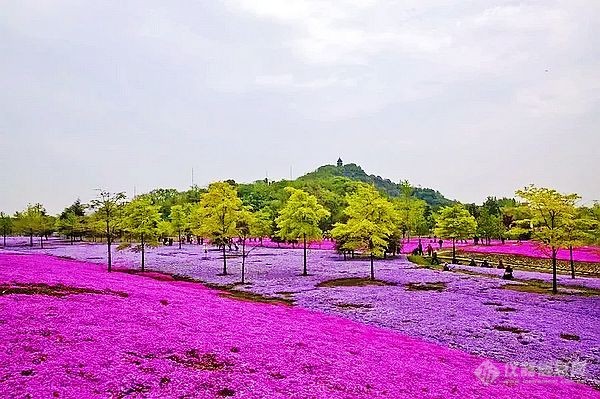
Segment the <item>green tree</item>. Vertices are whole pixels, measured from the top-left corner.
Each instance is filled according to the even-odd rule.
[[[256,226],[256,219],[255,215],[247,209],[242,209],[239,214],[236,223],[236,229],[240,240],[242,245],[242,253],[241,276],[241,283],[244,284],[245,282],[245,261],[247,256],[246,247],[246,242],[249,237],[253,234],[253,227]]]
[[[533,239],[539,242],[548,248],[551,254],[553,274],[553,281],[552,292],[557,294],[557,255],[559,248],[568,246],[567,232],[571,223],[575,216],[576,210],[575,204],[581,198],[576,194],[562,194],[553,189],[545,188],[539,188],[532,185],[520,190],[516,191],[516,195],[525,201],[524,205],[530,212],[532,216],[532,223],[534,227],[533,235]]]
[[[182,232],[184,232],[189,228],[190,224],[190,207],[187,205],[172,205],[170,213],[170,222],[174,230],[178,233],[179,250],[182,246]]]
[[[152,205],[150,199],[140,196],[124,206],[124,211],[123,228],[127,231],[140,239],[141,261],[141,271],[145,272],[145,247],[148,245],[156,245],[156,240],[158,232],[158,225],[161,220],[161,216],[158,206]]]
[[[290,187],[286,187],[285,191],[289,194],[288,200],[280,211],[276,221],[279,231],[277,235],[283,239],[294,240],[302,239],[304,251],[303,262],[303,276],[308,275],[307,270],[307,240],[322,238],[322,232],[319,226],[320,221],[329,216],[330,212],[317,202],[317,198],[304,191]]]
[[[574,247],[585,245],[589,243],[593,244],[594,241],[593,236],[594,220],[590,217],[589,210],[585,208],[577,208],[570,218],[569,217],[565,218],[564,231],[565,235],[564,236],[565,244],[569,251],[569,259],[571,276],[574,280],[575,277],[575,266],[573,252]]]
[[[273,229],[274,219],[271,212],[269,208],[264,208],[254,214],[254,218],[252,227],[253,235],[259,238],[262,247],[263,238],[270,237],[273,233]]]
[[[197,237],[201,237],[205,232],[204,225],[203,227],[204,221],[205,213],[204,209],[200,207],[199,203],[191,206],[190,210],[189,221],[189,231]]]
[[[197,227],[193,228],[195,232],[203,237],[209,237],[213,243],[222,248],[223,256],[223,275],[227,275],[226,246],[231,244],[232,238],[237,236],[238,232],[236,226],[243,208],[241,199],[238,197],[236,189],[233,185],[226,182],[216,182],[210,184],[207,192],[202,195],[197,210],[194,214],[193,218],[193,222]]]
[[[436,223],[435,234],[440,237],[448,238],[452,238],[452,262],[456,263],[456,240],[471,238],[475,234],[477,227],[477,223],[474,217],[461,204],[456,204],[456,205],[445,207],[441,209],[436,219]]]
[[[34,205],[28,205],[24,211],[17,214],[16,220],[18,228],[21,234],[29,236],[30,240],[30,246],[33,247],[33,239],[34,235],[39,235],[40,239],[40,245],[43,249],[43,236],[47,234],[51,233],[52,229],[49,225],[53,219],[48,216],[42,204],[38,203]]]
[[[12,233],[13,223],[13,221],[11,217],[3,212],[0,212],[0,231],[3,237],[3,246],[6,247],[6,239],[7,235]]]
[[[343,242],[342,249],[351,251],[359,250],[370,253],[370,279],[375,280],[374,269],[374,256],[383,256],[386,250],[390,245],[390,239],[397,228],[398,222],[398,215],[392,203],[381,196],[375,188],[367,185],[360,186],[356,193],[348,196],[348,205],[344,212],[347,217],[347,223],[337,223],[330,233],[333,237]]]
[[[77,199],[73,204],[66,208],[64,210],[61,214],[61,216],[70,213],[74,214],[81,217],[85,216],[86,205],[85,207],[85,205],[81,203],[80,199]]]
[[[161,238],[159,239],[166,238],[170,238],[177,233],[171,221],[167,220],[160,220],[157,224],[157,236]]]
[[[97,198],[91,201],[91,208],[95,210],[94,219],[103,224],[107,242],[107,260],[108,272],[111,272],[112,268],[112,253],[111,251],[112,239],[116,230],[120,216],[120,212],[126,198],[124,192],[115,193],[111,193],[107,191],[101,190]]]
[[[588,237],[590,238],[590,244],[600,245],[600,203],[596,202],[588,211],[588,217],[590,221],[590,228]]]
[[[399,226],[403,236],[410,241],[411,234],[417,234],[424,231],[427,227],[425,215],[427,204],[425,201],[415,197],[413,188],[408,181],[402,181],[400,184],[400,196],[394,200],[394,205],[398,212]]]
[[[491,214],[487,207],[481,207],[478,217],[476,218],[477,224],[477,234],[481,237],[481,241],[486,243],[488,246],[490,243],[492,238],[501,238],[504,233],[504,226],[501,218],[499,215]]]
[[[79,216],[74,212],[70,210],[62,213],[58,218],[56,222],[56,228],[58,232],[66,236],[70,239],[70,243],[73,244],[75,237],[82,234],[84,229],[84,224],[83,222],[84,216]]]

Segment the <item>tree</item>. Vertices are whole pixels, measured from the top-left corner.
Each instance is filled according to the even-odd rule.
[[[576,194],[562,194],[553,189],[545,188],[539,188],[531,185],[521,190],[516,191],[516,195],[525,201],[524,206],[532,213],[532,223],[534,227],[533,235],[533,239],[550,249],[552,262],[553,276],[552,292],[557,294],[557,254],[559,249],[568,245],[567,233],[570,224],[576,213],[575,203],[581,198]]]
[[[11,217],[3,212],[0,212],[0,231],[3,237],[3,246],[6,247],[6,236],[12,232],[13,225],[13,221]]]
[[[569,217],[565,218],[564,231],[564,242],[569,251],[569,260],[571,272],[571,278],[575,279],[575,267],[573,253],[574,247],[584,245],[588,243],[593,243],[593,235],[594,221],[590,216],[587,208],[577,208],[573,214]]]
[[[172,224],[171,221],[167,220],[160,220],[157,224],[156,231],[157,235],[162,239],[163,238],[170,238],[177,233]]]
[[[356,193],[348,196],[348,205],[344,212],[348,219],[346,223],[337,223],[331,232],[333,237],[343,242],[342,249],[351,251],[360,250],[368,252],[370,257],[370,278],[374,281],[374,257],[383,255],[390,244],[390,240],[398,226],[398,216],[392,203],[381,196],[375,188],[367,185],[360,186]]]
[[[112,268],[112,255],[111,251],[112,239],[122,207],[126,197],[123,192],[115,193],[111,193],[107,191],[101,190],[97,198],[91,201],[91,208],[96,211],[95,217],[104,224],[107,241],[107,260],[108,272],[111,272]]]
[[[271,211],[267,208],[265,208],[255,213],[254,212],[253,224],[251,228],[254,236],[259,238],[262,247],[263,237],[270,237],[273,233],[273,226],[274,220]]]
[[[71,211],[66,212],[68,213],[63,212],[57,220],[56,227],[59,232],[65,235],[70,238],[70,243],[73,244],[75,236],[82,233],[83,229],[83,216],[79,216]]]
[[[254,214],[247,209],[243,209],[239,214],[236,223],[236,227],[238,234],[240,240],[242,245],[242,254],[241,277],[241,283],[244,284],[245,282],[245,260],[247,256],[246,249],[246,240],[250,237],[253,232],[253,228],[256,224],[256,218]]]
[[[75,236],[79,235],[81,237],[84,231],[85,205],[81,203],[80,199],[77,199],[73,204],[63,210],[63,211],[59,216],[56,222],[56,228],[58,232],[70,238],[70,243],[73,244]]]
[[[395,206],[398,212],[399,224],[403,237],[406,237],[410,241],[411,233],[421,232],[426,225],[425,213],[427,204],[424,200],[414,197],[414,190],[407,180],[400,183],[400,196],[395,201]]]
[[[61,214],[61,216],[70,213],[74,214],[81,217],[85,216],[86,205],[85,207],[85,205],[81,203],[80,199],[77,199],[72,205],[64,209],[64,210]]]
[[[42,204],[38,203],[34,205],[29,205],[23,212],[17,213],[16,220],[18,229],[21,233],[30,236],[30,246],[33,247],[33,235],[39,235],[40,239],[40,245],[43,249],[43,236],[51,233],[52,231],[53,218],[47,215],[45,210]]]
[[[319,222],[330,215],[330,212],[317,202],[317,198],[304,191],[290,187],[286,187],[285,190],[290,196],[284,206],[280,211],[276,221],[277,226],[279,230],[278,235],[283,239],[293,240],[302,239],[304,251],[303,254],[303,276],[307,276],[307,240],[322,238],[322,232],[319,226]]]
[[[490,216],[497,216],[501,215],[501,208],[500,201],[495,197],[488,196],[484,203],[482,204],[481,208],[486,210]]]
[[[481,240],[489,245],[491,241],[491,239],[495,237],[498,238],[502,237],[504,230],[504,226],[501,217],[497,215],[491,214],[487,207],[480,207],[479,215],[476,219],[477,223],[477,233],[481,238]]]
[[[242,209],[242,200],[238,197],[236,189],[232,184],[225,182],[216,182],[210,184],[207,192],[202,195],[198,208],[194,215],[194,224],[198,223],[194,231],[204,237],[209,237],[218,247],[222,247],[223,259],[223,275],[227,275],[226,246],[231,244],[232,238],[237,236],[238,232],[236,226],[239,220]]]
[[[190,207],[186,205],[172,205],[170,213],[170,220],[173,230],[177,232],[178,236],[179,248],[180,250],[182,246],[182,232],[186,231],[189,227],[190,221]]]
[[[195,204],[190,208],[189,223],[189,229],[191,233],[197,237],[202,236],[205,232],[203,224],[205,211],[201,208],[199,204]]]
[[[600,245],[600,203],[596,202],[588,211],[588,217],[590,221],[590,228],[589,233],[590,243]]]
[[[445,207],[441,209],[436,219],[436,223],[435,234],[440,237],[448,238],[452,238],[452,262],[456,263],[456,240],[471,238],[475,234],[477,227],[477,223],[474,217],[461,204],[456,204],[456,205]]]
[[[161,220],[161,216],[158,206],[152,205],[150,199],[140,196],[124,206],[124,214],[123,225],[126,231],[131,233],[140,239],[141,260],[141,271],[145,272],[145,248],[147,244],[156,245],[156,238],[158,231],[158,225]]]

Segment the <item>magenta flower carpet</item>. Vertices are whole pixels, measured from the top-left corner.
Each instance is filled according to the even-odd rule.
[[[294,307],[237,300],[196,283],[178,282],[164,275],[149,273],[145,276],[105,272],[103,267],[96,264],[41,255],[0,252],[0,397],[13,398],[196,398],[238,397],[243,398],[532,398],[599,398],[600,390],[563,378],[543,376],[539,371],[528,371],[406,336],[397,332],[318,312]]]

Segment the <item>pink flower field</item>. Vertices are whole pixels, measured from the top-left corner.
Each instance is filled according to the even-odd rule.
[[[457,248],[464,251],[485,254],[487,253],[494,254],[517,255],[535,258],[550,259],[550,253],[544,247],[533,241],[516,241],[506,240],[504,244],[499,240],[492,240],[491,245],[474,245],[471,239],[468,244],[462,243],[456,243]],[[573,255],[574,261],[579,262],[591,262],[600,263],[600,248],[593,246],[586,246],[574,248]],[[403,244],[403,253],[411,253],[418,245],[419,238],[416,237]],[[424,249],[430,243],[435,250],[439,250],[438,244],[434,242],[435,240],[427,238],[420,238]],[[569,251],[565,249],[560,249],[557,256],[558,260],[569,260]],[[451,240],[444,240],[442,249],[451,249],[452,245]]]
[[[239,300],[196,283],[175,281],[167,275],[151,273],[142,276],[116,272],[109,275],[100,265],[37,254],[0,252],[0,398],[159,398],[210,398],[229,397],[252,398],[485,398],[599,398],[600,392],[590,387],[558,377],[547,377],[534,373],[507,373],[503,364],[400,334],[391,330],[370,326],[335,316],[280,304],[276,305]]]
[[[506,241],[505,245],[498,241],[493,241],[491,245],[463,245],[459,248],[466,251],[481,253],[487,253],[504,254],[525,256],[537,258],[549,258],[550,255],[547,249],[532,241],[524,241],[520,242],[512,241]],[[573,252],[573,259],[577,262],[593,262],[600,263],[600,248],[591,246],[575,248]],[[569,260],[569,251],[565,249],[560,249],[557,256],[558,260]]]

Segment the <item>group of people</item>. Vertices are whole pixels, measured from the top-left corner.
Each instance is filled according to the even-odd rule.
[[[513,269],[510,265],[504,266],[502,259],[499,259],[497,268],[500,269],[504,269],[504,273],[502,277],[502,278],[507,280],[511,280],[514,278],[513,275]],[[484,259],[481,264],[480,266],[489,268],[494,267],[486,260],[488,259]],[[478,266],[474,258],[471,258],[471,260],[469,264],[469,266]]]
[[[440,261],[437,255],[437,250],[436,252],[431,244],[432,243],[428,243],[426,250],[427,256],[431,258],[431,261],[430,261],[432,265],[439,265]],[[421,239],[419,239],[418,244],[412,252],[413,256],[414,255],[424,256],[423,245]],[[440,240],[439,244],[441,249],[443,242],[444,241]]]
[[[423,249],[423,244],[420,238],[418,244],[412,252],[413,255],[425,256],[424,255],[426,251],[432,265],[438,265],[441,263],[436,252],[431,244],[433,240],[426,245],[425,251]],[[510,280],[514,279],[512,266],[508,265],[505,268],[503,262],[500,258],[498,265],[498,269],[504,269],[503,279]],[[485,258],[481,263],[480,267],[485,267],[489,268],[494,267]],[[443,263],[443,270],[447,271],[451,270],[449,263]],[[478,266],[473,257],[468,266]],[[440,249],[444,242],[440,239],[438,242]]]

